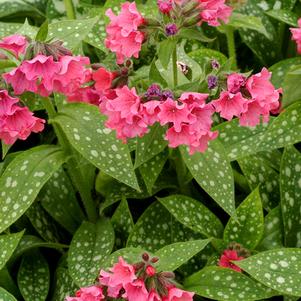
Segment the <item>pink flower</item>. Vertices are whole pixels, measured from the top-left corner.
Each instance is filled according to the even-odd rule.
[[[98,106],[99,106],[100,102],[100,97],[99,92],[90,87],[81,87],[83,88],[78,88],[78,89],[71,93],[67,94],[67,100],[70,102],[83,102]]]
[[[175,131],[180,133],[182,125],[187,122],[189,123],[191,119],[190,112],[186,104],[179,104],[175,101],[169,98],[167,100],[160,105],[160,112],[158,115],[159,120],[161,125],[164,125],[168,123],[172,123]]]
[[[213,140],[215,140],[218,136],[218,132],[216,131],[213,132],[209,131],[207,132],[202,134],[196,135],[195,140],[190,146],[190,155],[192,155],[196,152],[204,152],[206,151],[208,147],[208,143]]]
[[[158,122],[158,115],[160,112],[160,107],[162,102],[158,101],[149,101],[143,104],[144,110],[145,120],[148,125],[152,125],[156,122]]]
[[[96,71],[93,73],[92,77],[95,82],[95,89],[100,92],[106,91],[107,90],[111,88],[112,84],[112,82],[115,76],[114,75],[112,72],[110,72],[104,68],[101,67]]]
[[[290,30],[292,34],[292,40],[296,41],[297,45],[297,50],[300,55],[301,53],[301,17],[298,21],[298,24],[299,28],[290,28]]]
[[[209,94],[198,93],[192,92],[187,92],[182,94],[179,100],[182,102],[187,104],[188,105],[194,105],[196,104],[201,105],[201,106],[206,104],[206,101],[209,95]]]
[[[232,12],[232,8],[226,5],[225,4],[225,0],[199,0],[200,4],[202,21],[206,22],[211,26],[218,26],[220,25],[220,21],[222,21],[226,24],[228,22]]]
[[[168,292],[168,296],[163,299],[165,301],[193,301],[193,299],[194,293],[186,291],[184,291],[175,287],[171,287]]]
[[[20,54],[25,54],[25,51],[28,43],[25,37],[21,35],[16,34],[14,35],[13,35],[2,38],[2,40],[0,40],[0,48],[7,50],[12,52],[16,58],[19,58]]]
[[[38,118],[33,116],[33,113],[29,111],[27,107],[21,107],[14,104],[7,112],[6,114],[1,115],[0,120],[0,139],[3,139],[6,144],[10,145],[14,144],[17,139],[26,140],[32,132],[37,133],[43,131],[44,127],[45,120]]]
[[[133,57],[138,58],[144,38],[144,34],[137,29],[144,23],[144,19],[138,11],[136,7],[136,3],[125,2],[122,5],[120,14],[116,16],[111,9],[107,10],[106,14],[111,20],[106,29],[107,35],[105,42],[106,47],[110,49],[111,51],[116,53],[117,57],[117,63],[122,64],[126,58],[130,58]]]
[[[238,261],[244,259],[244,257],[238,256],[238,255],[237,251],[233,250],[225,250],[222,255],[219,261],[219,264],[217,264],[221,267],[229,268],[238,272],[241,272],[241,269],[233,263],[230,261]]]
[[[149,294],[147,301],[160,301],[162,300],[159,294],[154,290],[152,290]]]
[[[228,90],[229,92],[234,94],[239,92],[241,88],[246,83],[246,79],[243,75],[236,73],[232,73],[234,74],[230,74],[227,78],[227,84]]]
[[[125,295],[128,301],[147,301],[149,293],[148,292],[146,288],[143,280],[139,279],[138,279],[133,282],[130,282],[124,285],[125,293],[126,291]]]
[[[90,62],[89,57],[75,56],[60,56],[59,61],[60,69],[52,76],[53,86],[56,91],[61,93],[68,94],[73,92],[86,82],[90,80],[91,73],[86,67]]]
[[[223,91],[220,95],[220,98],[212,102],[213,106],[215,107],[216,111],[220,113],[221,117],[224,118],[228,120],[232,120],[234,116],[239,117],[241,116],[241,114],[247,111],[248,105],[249,100],[243,97],[241,93],[240,92],[235,94],[233,94],[227,91]]]
[[[9,115],[12,115],[14,112],[15,104],[19,102],[19,100],[18,98],[14,98],[8,95],[8,91],[4,90],[0,90],[0,119],[4,118]]]
[[[166,14],[170,14],[168,13],[172,10],[173,4],[172,0],[158,0],[157,3],[159,9],[161,13]]]
[[[182,125],[182,126],[180,131],[176,131],[174,127],[171,127],[167,130],[165,138],[169,143],[169,147],[174,148],[175,148],[181,145],[189,145],[192,143],[193,139],[191,135],[190,134],[190,129],[189,125],[186,124]]]
[[[67,296],[66,301],[101,301],[105,300],[105,296],[104,296],[102,288],[98,286],[93,286],[89,287],[82,288],[76,293],[76,297],[68,297]]]

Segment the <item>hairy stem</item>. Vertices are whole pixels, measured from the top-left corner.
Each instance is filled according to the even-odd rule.
[[[177,87],[178,85],[178,75],[177,58],[177,46],[175,46],[172,57],[173,63],[173,77],[174,87]]]
[[[228,50],[229,58],[233,60],[232,67],[235,69],[237,69],[237,60],[235,44],[234,29],[230,26],[225,25],[225,31],[227,39]]]

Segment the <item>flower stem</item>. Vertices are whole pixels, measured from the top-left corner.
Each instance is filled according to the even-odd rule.
[[[73,1],[71,0],[64,0],[65,9],[66,9],[67,18],[71,20],[76,19],[75,9],[74,8]]]
[[[175,89],[178,85],[178,75],[177,58],[177,46],[174,47],[176,48],[174,48],[172,57],[173,63],[173,79],[174,87]]]
[[[227,39],[228,50],[229,58],[233,60],[232,65],[233,68],[236,69],[237,69],[237,60],[235,44],[234,29],[230,26],[225,25],[225,31]]]
[[[94,202],[92,198],[90,189],[85,185],[84,177],[81,171],[78,166],[78,163],[76,159],[74,151],[72,147],[69,143],[64,133],[61,129],[59,125],[53,123],[53,127],[58,139],[59,143],[63,149],[66,153],[71,155],[67,163],[67,170],[70,177],[73,183],[77,189],[81,197],[88,219],[94,223],[97,219],[97,215],[96,208]],[[51,119],[55,117],[57,113],[52,102],[49,98],[43,98],[43,103],[46,110],[50,118]]]

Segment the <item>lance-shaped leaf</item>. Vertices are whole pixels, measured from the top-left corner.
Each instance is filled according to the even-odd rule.
[[[237,209],[237,220],[230,218],[226,226],[224,233],[224,241],[228,243],[232,242],[236,242],[241,244],[245,247],[249,249],[254,249],[260,241],[262,237],[264,228],[264,222],[262,206],[259,191],[259,189],[256,189],[245,199]]]
[[[206,239],[204,240],[197,240],[184,242],[180,242],[168,245],[158,250],[155,254],[159,259],[158,263],[157,263],[156,267],[158,271],[173,271],[189,261],[193,257],[203,250],[207,246],[211,239]]]
[[[283,227],[280,206],[278,206],[272,210],[267,214],[265,218],[264,229],[263,239],[257,247],[256,249],[259,250],[267,250],[272,249],[279,248],[283,247],[283,233],[282,229]]]
[[[7,301],[17,301],[17,299],[14,299],[16,298],[4,289],[1,286],[0,288],[0,300]]]
[[[208,149],[203,153],[198,152],[193,155],[190,155],[186,147],[181,147],[181,151],[184,161],[193,177],[198,183],[230,216],[235,216],[234,187],[234,182],[232,168],[221,143],[217,140],[211,142]]]
[[[278,10],[273,10],[266,12],[267,15],[277,20],[285,23],[294,27],[298,27],[298,15],[293,12],[289,10],[282,10],[276,9]]]
[[[238,162],[246,178],[250,188],[253,190],[259,186],[260,194],[262,201],[263,206],[266,210],[270,210],[275,207],[276,207],[279,202],[280,193],[279,186],[279,174],[270,166],[269,162],[257,154],[258,155],[253,156],[249,156],[239,159]]]
[[[50,281],[50,274],[48,264],[44,257],[37,251],[32,251],[23,256],[21,264],[18,273],[18,285],[21,293],[25,301],[30,301],[34,300],[39,301],[45,301],[47,297],[49,289]]]
[[[52,38],[59,39],[64,41],[64,46],[72,50],[76,49],[79,45],[88,35],[91,31],[93,27],[98,20],[98,18],[90,18],[92,19],[72,20],[66,20],[58,22],[52,23],[49,25],[48,32],[48,38]]]
[[[286,149],[283,155],[280,174],[281,196],[281,209],[283,218],[285,246],[290,247],[301,247],[301,226],[300,222],[301,218],[300,206],[301,184],[301,154],[293,146]]]
[[[282,102],[284,107],[286,107],[293,103],[297,102],[297,101],[301,100],[301,90],[299,85],[298,84],[301,78],[301,70],[300,59],[299,61],[299,65],[295,66],[295,64],[292,65],[287,72],[284,78],[284,80],[282,84],[283,90],[283,100]]]
[[[159,199],[162,205],[181,223],[187,227],[208,237],[221,237],[223,232],[223,226],[220,220],[206,207],[202,203],[195,200],[189,197],[182,195],[173,195],[168,197]]]
[[[24,233],[23,230],[22,232],[11,234],[1,235],[0,238],[1,251],[0,252],[0,270],[3,268],[12,255],[14,251],[17,247]]]
[[[215,300],[220,300],[224,301],[233,300],[241,300],[248,301],[261,300],[276,295],[277,293],[246,276],[242,274],[227,268],[213,267],[207,267],[187,278],[184,285],[185,289],[195,292],[197,295]]]
[[[188,53],[189,56],[201,66],[202,66],[209,62],[213,60],[217,60],[221,65],[224,65],[226,63],[227,59],[227,57],[222,53],[212,49],[206,48],[201,48]]]
[[[94,106],[80,103],[74,103],[65,106],[53,121],[54,122],[59,124],[72,145],[80,154],[94,165],[119,181],[128,185],[135,189],[139,189],[136,177],[127,145],[123,144],[121,140],[116,139],[116,133],[104,126],[105,116],[101,115],[98,108]]]
[[[241,261],[236,261],[235,263],[254,278],[263,284],[283,294],[295,296],[301,296],[301,284],[300,280],[301,270],[301,249],[286,248],[288,249],[282,249],[266,251],[250,257]]]
[[[164,139],[166,129],[158,124],[155,124],[145,136],[138,140],[137,145],[136,151],[135,168],[139,167],[141,165],[151,159],[159,153],[163,151],[167,145],[167,143]]]
[[[8,166],[5,170],[0,179],[0,185],[1,189],[0,198],[0,233],[17,220],[29,207],[35,199],[43,186],[53,174],[66,160],[66,156],[59,147],[46,145],[33,148],[18,155]]]
[[[88,222],[84,222],[76,232],[71,243],[68,255],[68,262],[69,272],[75,283],[80,286],[85,286],[93,284],[96,277],[98,276],[100,264],[111,252],[113,248],[115,239],[113,228],[109,220],[101,219],[95,224]]]
[[[171,214],[165,208],[165,207],[158,202],[155,202],[147,208],[144,212],[140,217],[134,227],[129,237],[127,244],[128,247],[137,247],[142,248],[151,252],[154,252],[167,245],[177,242],[182,242],[184,241],[201,239],[203,237],[198,233],[196,233],[189,229],[185,227],[173,218]]]

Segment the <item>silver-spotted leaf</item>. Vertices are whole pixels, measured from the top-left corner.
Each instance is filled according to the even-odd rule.
[[[17,299],[14,299],[16,298],[4,289],[1,286],[0,288],[0,300],[7,301],[17,301]]]
[[[225,228],[224,235],[224,241],[228,243],[232,242],[236,242],[243,245],[246,248],[250,249],[254,249],[260,241],[262,237],[264,228],[264,223],[263,212],[260,195],[259,193],[259,189],[255,189],[241,204],[237,209],[237,220],[230,218]]]
[[[95,224],[88,222],[83,222],[82,224],[73,237],[68,254],[68,262],[69,272],[75,283],[80,286],[85,286],[93,284],[95,279],[98,275],[101,262],[110,254],[113,248],[115,240],[113,228],[109,220],[101,219]]]

